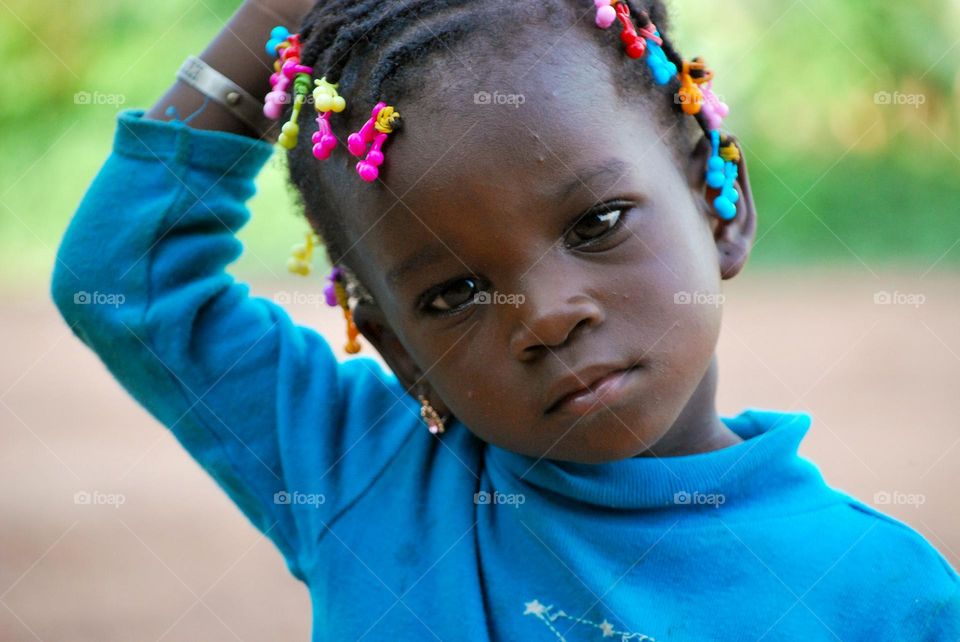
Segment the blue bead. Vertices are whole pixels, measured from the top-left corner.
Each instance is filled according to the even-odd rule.
[[[729,200],[722,196],[718,196],[714,201],[714,206],[717,212],[723,220],[729,220],[735,217],[736,213],[736,206]]]
[[[723,187],[724,183],[724,177],[723,173],[719,172],[712,171],[708,171],[706,177],[706,181],[709,187],[715,189],[719,189]]]
[[[667,59],[661,47],[653,40],[647,39],[648,50],[647,61],[649,67],[657,84],[662,85],[667,84],[672,77],[676,74],[676,66]]]
[[[670,71],[669,69],[663,66],[658,66],[654,71],[654,78],[655,82],[659,85],[664,85],[668,83],[675,73]]]
[[[290,34],[289,30],[286,27],[277,25],[273,28],[271,32],[271,39],[275,39],[279,41],[282,41],[288,38]]]

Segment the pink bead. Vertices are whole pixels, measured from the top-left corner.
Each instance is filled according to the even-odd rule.
[[[611,1],[613,0],[594,0],[596,9],[600,9],[606,6],[611,6]]]
[[[378,177],[379,171],[377,167],[363,160],[358,162],[356,169],[361,178],[365,181],[372,182]]]
[[[607,29],[613,24],[616,19],[616,10],[611,6],[607,5],[598,8],[595,20],[596,26],[602,29]]]
[[[279,119],[282,113],[282,106],[276,102],[267,100],[264,105],[263,111],[265,116],[273,120]]]
[[[384,158],[381,149],[387,138],[387,134],[376,130],[375,126],[377,117],[386,104],[379,101],[372,110],[371,115],[358,132],[351,134],[348,138],[348,149],[356,156],[361,156],[366,150],[366,144],[373,143],[365,159],[358,162],[356,168],[358,173],[364,181],[371,182],[376,179],[379,173],[377,166],[383,163]]]
[[[289,79],[296,75],[301,73],[308,74],[312,74],[312,68],[308,66],[300,65],[298,60],[290,58],[284,62],[281,68],[281,73]]]
[[[356,156],[361,156],[364,152],[366,148],[366,144],[359,133],[353,133],[348,138],[348,148],[351,153]]]
[[[719,100],[712,90],[712,82],[706,84],[701,90],[704,97],[703,103],[701,107],[701,111],[705,118],[710,129],[718,129],[721,127],[723,120],[729,113],[729,106]]]

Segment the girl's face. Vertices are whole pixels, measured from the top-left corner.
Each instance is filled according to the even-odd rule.
[[[405,125],[385,146],[384,186],[356,185],[360,206],[347,224],[354,243],[345,258],[378,303],[357,308],[357,323],[406,385],[425,392],[436,409],[452,413],[484,441],[531,456],[594,463],[650,452],[683,416],[689,421],[714,421],[712,361],[720,327],[720,280],[736,274],[746,257],[753,231],[753,209],[743,167],[738,219],[729,224],[711,217],[702,186],[707,157],[701,146],[688,167],[680,167],[668,146],[675,139],[646,108],[621,102],[603,64],[587,64],[570,42],[564,50],[495,65],[488,79],[462,90],[438,82],[424,87],[415,104],[398,105]],[[696,399],[701,417],[691,416],[691,400]]]

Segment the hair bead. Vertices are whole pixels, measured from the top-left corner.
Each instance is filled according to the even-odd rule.
[[[703,92],[699,86],[712,80],[713,75],[712,71],[707,70],[704,62],[700,58],[695,58],[691,61],[684,61],[680,75],[681,85],[677,95],[681,107],[686,114],[693,115],[700,113],[704,100]]]
[[[311,74],[313,69],[299,64],[301,47],[299,34],[291,34],[284,26],[276,26],[271,32],[271,37],[266,44],[266,48],[269,54],[279,56],[274,65],[274,72],[270,77],[271,91],[265,95],[263,112],[265,116],[273,120],[279,119],[284,105],[288,101],[287,93],[296,75],[300,73]]]
[[[314,81],[313,98],[315,108],[317,112],[317,122],[318,130],[312,136],[313,145],[312,150],[313,156],[319,160],[324,160],[328,158],[338,142],[329,123],[331,114],[335,112],[342,112],[346,106],[346,102],[338,93],[338,83],[328,83],[325,76]]]
[[[714,208],[722,220],[730,220],[736,217],[737,210],[736,204],[739,199],[739,194],[734,186],[738,176],[738,163],[740,159],[740,150],[733,141],[728,138],[722,142],[719,130],[710,131],[711,156],[708,161],[706,179],[707,186],[721,192],[713,201]]]
[[[292,256],[287,260],[287,267],[290,272],[306,276],[311,272],[311,263],[314,251],[321,243],[320,236],[312,232],[307,232],[305,242],[296,244],[292,248],[291,252]]]
[[[616,12],[612,5],[611,0],[595,0],[595,6],[597,10],[595,21],[596,26],[602,29],[606,29],[610,27],[617,18]]]
[[[393,132],[399,121],[400,115],[394,108],[381,101],[376,104],[372,110],[370,118],[366,121],[359,131],[352,134],[348,137],[348,149],[354,156],[360,156],[366,153],[366,157],[357,163],[356,168],[357,172],[363,180],[370,182],[375,181],[379,174],[379,167],[384,161],[382,146],[386,141],[388,134]]]
[[[647,40],[648,48],[648,54],[646,58],[647,64],[654,78],[654,81],[659,85],[666,85],[673,78],[677,75],[677,68],[675,64],[668,59],[661,46],[662,42],[659,38],[659,33],[656,33],[660,42],[655,42],[651,40]]]
[[[359,331],[353,320],[353,315],[349,303],[349,298],[344,281],[345,277],[342,270],[334,265],[328,278],[329,282],[324,291],[326,303],[332,307],[341,306],[347,325],[347,341],[343,349],[349,354],[356,354],[362,349],[358,341]]]
[[[277,56],[277,49],[281,44],[289,38],[290,34],[287,28],[283,26],[276,26],[271,30],[270,38],[266,44],[266,50],[269,56]]]

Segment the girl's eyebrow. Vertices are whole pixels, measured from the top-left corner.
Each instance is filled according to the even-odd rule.
[[[629,169],[631,165],[618,158],[612,157],[597,165],[575,171],[575,178],[569,182],[564,184],[556,190],[554,198],[559,201],[564,201],[568,199],[577,191],[582,189],[593,192],[587,185],[590,181],[606,176],[619,180]]]
[[[408,256],[387,272],[386,280],[392,286],[396,287],[412,272],[420,270],[429,265],[436,263],[450,255],[451,251],[443,245],[438,243],[434,243],[422,248]]]

